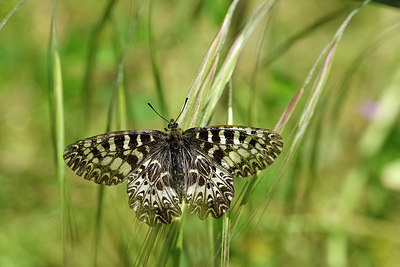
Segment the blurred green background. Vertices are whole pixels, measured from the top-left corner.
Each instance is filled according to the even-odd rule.
[[[347,28],[334,58],[331,73],[309,128],[288,168],[282,168],[283,160],[278,161],[259,184],[251,197],[242,217],[251,216],[252,210],[266,207],[265,196],[280,174],[284,174],[263,216],[236,230],[231,244],[230,261],[233,266],[399,266],[400,257],[400,9],[378,4],[369,4],[360,11]],[[75,1],[59,1],[57,11],[57,32],[63,78],[66,145],[80,139],[105,131],[117,66],[131,21],[141,7],[126,53],[124,63],[124,85],[126,92],[128,129],[164,129],[165,123],[146,106],[149,101],[168,118],[178,114],[199,65],[218,29],[231,1],[216,0],[178,1]],[[64,264],[54,150],[52,135],[48,62],[52,2],[30,0],[20,7],[0,30],[0,266],[60,266]],[[339,0],[333,1],[308,0],[304,1],[280,1],[255,30],[243,51],[232,78],[234,124],[273,129],[287,105],[303,83],[320,52],[346,17],[360,2]],[[128,207],[124,185],[105,189],[102,229],[98,260],[98,266],[130,266],[134,263],[147,227],[133,222],[135,214]],[[71,231],[68,245],[68,265],[85,266],[92,263],[98,186],[82,179],[66,170]],[[195,266],[210,265],[210,252],[205,243],[204,222],[193,216],[187,216],[184,228],[183,265]],[[242,1],[237,7],[230,34],[226,42],[230,45],[255,6],[257,1]],[[226,124],[228,94],[224,93],[210,124]],[[1,21],[20,2],[0,1]],[[152,66],[151,52],[158,67],[163,97],[158,91]],[[283,134],[284,139],[294,138],[295,125],[288,125]],[[107,10],[111,13],[104,26],[100,22]],[[239,179],[234,187],[241,188],[245,181]],[[95,53],[88,64],[90,52]]]

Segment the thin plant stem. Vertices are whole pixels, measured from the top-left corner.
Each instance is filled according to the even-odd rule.
[[[68,235],[71,231],[71,225],[69,222],[69,214],[68,209],[69,209],[65,176],[65,171],[63,159],[64,141],[64,118],[63,95],[62,73],[60,56],[58,51],[56,23],[57,13],[57,0],[53,2],[50,40],[49,45],[49,77],[50,81],[49,86],[50,94],[50,104],[52,115],[51,114],[52,133],[54,143],[55,151],[56,167],[59,192],[60,220],[63,249],[63,259],[64,265],[67,265],[69,261],[68,254]]]
[[[7,15],[0,23],[0,30],[2,29],[5,24],[18,9],[29,0],[24,0],[22,1],[11,10]]]

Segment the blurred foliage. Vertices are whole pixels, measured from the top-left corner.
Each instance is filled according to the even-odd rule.
[[[263,216],[233,233],[230,255],[231,266],[397,266],[400,261],[400,64],[400,14],[398,9],[375,3],[365,6],[347,28],[335,56],[329,79],[306,136],[280,182]],[[75,1],[59,1],[57,12],[58,47],[62,66],[64,94],[65,138],[67,143],[105,131],[113,84],[126,37],[132,20],[140,10],[125,56],[123,81],[126,92],[128,129],[163,129],[164,123],[146,104],[161,105],[157,85],[163,92],[168,117],[176,117],[199,65],[222,21],[230,2],[221,0],[167,1],[105,1]],[[27,1],[9,19],[0,30],[0,238],[0,266],[63,266],[58,190],[51,132],[47,69],[52,3],[48,1]],[[279,1],[273,12],[255,31],[243,50],[232,78],[234,123],[272,129],[288,104],[302,84],[320,52],[349,12],[358,5],[357,1],[306,1]],[[99,244],[98,266],[134,265],[148,227],[134,222],[134,212],[128,208],[125,186],[107,188],[104,198],[102,234]],[[69,265],[80,266],[92,265],[94,225],[97,201],[97,186],[67,171],[68,199],[71,217]],[[185,216],[181,262],[183,266],[200,266],[211,262],[205,225],[215,219],[200,220],[196,216]],[[243,212],[242,223],[253,214],[252,210],[266,208],[264,197],[281,171],[273,165],[257,186]],[[244,24],[256,1],[241,1],[237,8],[227,43],[231,42]],[[224,93],[210,124],[226,124],[228,94]],[[1,20],[21,1],[0,1]],[[246,184],[243,178],[235,182],[236,193]],[[159,79],[158,85],[152,70],[154,62],[158,65]],[[107,12],[109,16],[100,31],[96,30]],[[88,67],[91,73],[90,82],[85,84]],[[88,59],[93,48],[95,52],[90,66]],[[261,52],[257,52],[261,37],[262,43]],[[256,97],[251,97],[250,90],[255,90]],[[292,136],[289,130],[285,138]]]

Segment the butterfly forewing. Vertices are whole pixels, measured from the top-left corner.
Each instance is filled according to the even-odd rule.
[[[187,130],[184,135],[197,149],[201,151],[213,160],[217,164],[223,168],[234,177],[246,177],[254,174],[272,164],[281,151],[283,144],[281,136],[273,131],[264,129],[236,126],[213,126],[211,127],[198,127]]]
[[[149,153],[152,148],[158,143],[164,134],[159,131],[152,130],[150,131],[121,131],[98,135],[78,141],[68,146],[64,151],[63,157],[68,166],[78,175],[88,180],[91,180],[99,184],[112,185],[120,183],[126,179],[126,178]]]

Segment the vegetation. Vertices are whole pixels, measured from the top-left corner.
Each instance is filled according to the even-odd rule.
[[[396,266],[400,260],[400,116],[399,13],[394,0],[378,4],[367,1],[230,1],[83,1],[26,1],[0,1],[0,213],[0,266],[7,266],[220,266]],[[175,118],[187,96],[190,100],[179,122],[184,129],[197,125],[235,124],[274,129],[285,139],[284,151],[274,164],[256,176],[235,180],[235,198],[228,214],[219,220],[209,218],[203,221],[186,213],[170,225],[151,227],[137,221],[134,212],[129,209],[125,185],[105,187],[81,179],[67,169],[62,160],[62,151],[67,144],[92,135],[119,129],[164,129],[165,123],[146,105],[149,101],[166,118]]]

